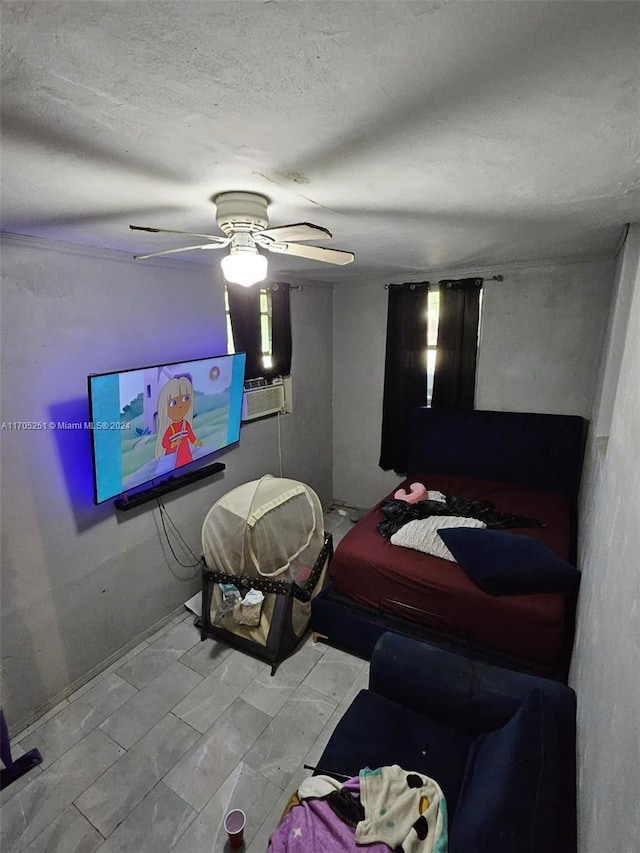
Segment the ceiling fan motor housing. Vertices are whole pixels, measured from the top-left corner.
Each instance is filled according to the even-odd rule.
[[[268,224],[267,208],[269,203],[267,198],[258,194],[243,192],[228,192],[218,195],[214,200],[216,207],[216,221],[221,230],[229,237],[238,232],[244,232],[253,233],[265,229]]]

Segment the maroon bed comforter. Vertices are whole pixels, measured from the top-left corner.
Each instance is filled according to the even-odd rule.
[[[564,593],[547,593],[512,596],[492,596],[479,589],[456,563],[392,544],[377,532],[376,527],[383,517],[378,505],[354,526],[339,544],[330,567],[330,574],[335,590],[357,602],[387,611],[464,637],[476,645],[545,665],[554,665],[560,657],[565,633],[567,599]],[[511,533],[519,533],[540,539],[558,555],[568,558],[570,547],[570,507],[567,499],[555,493],[524,488],[515,485],[470,479],[457,475],[413,475],[400,486],[405,487],[414,482],[422,482],[429,489],[435,489],[447,494],[494,503],[496,509],[517,515],[535,517],[546,524],[543,528],[510,529]]]

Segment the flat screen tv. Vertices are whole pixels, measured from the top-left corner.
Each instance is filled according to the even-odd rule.
[[[100,503],[170,474],[239,440],[245,364],[245,353],[238,353],[88,376],[94,475],[94,502]]]

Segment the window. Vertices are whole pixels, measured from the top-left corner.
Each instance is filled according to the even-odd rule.
[[[478,277],[458,280],[441,280],[437,288],[425,282],[388,285],[388,304],[381,440],[380,467],[387,471],[392,469],[399,474],[407,472],[407,440],[411,408],[415,406],[450,408],[473,408],[478,337],[479,305],[483,279]]]
[[[428,403],[429,369],[433,367],[437,315],[435,314],[434,289],[429,286],[429,281],[415,283],[393,284],[388,286],[387,334],[386,339],[380,465],[383,470],[393,470],[397,473],[406,473],[409,412],[413,406],[424,406]],[[431,369],[431,384],[435,384],[435,374]]]
[[[463,279],[444,279],[439,282],[437,353],[430,405],[439,408],[474,408],[475,384],[482,287],[484,279],[480,277],[470,277]]]
[[[260,288],[260,321],[262,365],[267,370],[273,366],[272,335],[272,306],[271,291],[265,288]],[[227,352],[230,354],[235,353],[235,350],[231,320],[227,286],[226,285],[224,290],[225,302],[226,329],[227,339]]]
[[[427,315],[427,337],[426,360],[427,388],[427,406],[431,405],[436,360],[437,338],[439,310],[439,289],[434,287],[429,289]]]
[[[292,348],[290,294],[292,286],[287,283],[273,282],[263,288],[225,287],[225,306],[228,352],[246,352],[245,379],[265,378],[269,379],[278,376],[287,376],[291,374]]]
[[[269,371],[272,367],[272,308],[271,291],[266,289],[260,289],[260,310],[261,332],[261,346],[263,366]]]

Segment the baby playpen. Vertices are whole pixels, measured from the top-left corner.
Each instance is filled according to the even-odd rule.
[[[272,664],[273,673],[278,663],[292,652],[306,632],[311,612],[311,599],[322,589],[333,552],[332,537],[324,533],[322,506],[314,491],[301,482],[269,475],[237,487],[218,500],[206,516],[202,531],[203,556],[201,638],[215,637]]]

